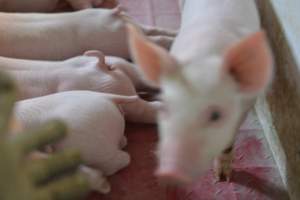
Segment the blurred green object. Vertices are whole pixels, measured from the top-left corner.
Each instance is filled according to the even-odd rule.
[[[26,131],[25,133],[17,134],[12,137],[10,126],[12,118],[12,111],[16,97],[16,90],[12,80],[7,76],[0,72],[0,200],[66,200],[83,199],[89,190],[89,186],[87,180],[78,173],[78,168],[81,163],[81,159],[77,152],[73,152],[69,151],[51,155],[41,159],[30,159],[29,154],[52,143],[57,141],[66,135],[66,128],[63,123],[56,121],[50,122],[44,126],[37,130]]]

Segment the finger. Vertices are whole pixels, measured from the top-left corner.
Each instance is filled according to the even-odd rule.
[[[39,149],[48,144],[54,143],[55,142],[62,138],[66,135],[66,127],[62,122],[58,121],[53,121],[46,124],[42,127],[27,133],[22,134],[15,138],[14,142],[15,148],[19,149],[22,154],[24,155],[28,153],[33,150]]]
[[[62,153],[50,155],[46,158],[32,161],[31,164],[29,171],[31,178],[35,184],[40,184],[44,183],[54,177],[75,169],[81,164],[82,164],[82,159],[81,161],[80,154],[76,151],[67,151]]]
[[[35,199],[43,199],[41,198],[49,199],[47,198],[58,200],[69,200],[82,199],[87,195],[90,190],[90,187],[87,180],[84,176],[77,173],[76,174],[62,178],[42,188],[38,193],[38,198]]]
[[[0,116],[0,135],[4,136],[4,134],[8,132],[7,130],[10,123],[11,115],[13,106],[16,99],[16,94],[15,87],[12,80],[7,76],[3,73],[1,71],[0,76],[0,111],[1,109]]]

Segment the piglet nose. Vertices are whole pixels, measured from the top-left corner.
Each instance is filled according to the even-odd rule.
[[[173,169],[158,169],[155,174],[158,178],[160,183],[170,185],[184,185],[190,183],[191,180],[190,179],[185,173],[179,170]]]

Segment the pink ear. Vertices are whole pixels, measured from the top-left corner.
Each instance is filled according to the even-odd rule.
[[[227,72],[228,70],[238,83],[242,92],[246,92],[255,93],[262,91],[268,84],[271,81],[273,69],[273,61],[271,51],[268,45],[266,37],[264,31],[259,32],[255,33],[240,42],[228,50],[225,56],[225,65]]]
[[[133,58],[137,64],[142,70],[148,79],[155,83],[159,83],[160,77],[169,73],[175,69],[176,63],[175,59],[170,56],[168,52],[164,49],[146,39],[141,32],[139,32],[133,25],[129,24],[127,26],[128,31],[129,43],[130,50]]]

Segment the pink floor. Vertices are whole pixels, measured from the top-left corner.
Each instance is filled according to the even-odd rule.
[[[263,136],[261,128],[257,122],[255,115],[251,114],[242,127],[236,141],[234,149],[235,153],[233,177],[230,183],[225,182],[215,183],[210,169],[195,185],[184,188],[173,188],[160,185],[153,174],[156,163],[154,152],[157,141],[157,134],[155,126],[137,125],[128,124],[126,132],[129,144],[126,150],[131,154],[132,160],[130,166],[109,178],[112,185],[112,192],[107,195],[101,195],[93,192],[88,199],[92,200],[192,200],[283,200],[288,199],[275,164],[270,151]],[[174,29],[178,28],[180,18],[177,0],[119,0],[121,4],[128,8],[128,12],[139,22],[150,25],[155,25]]]

